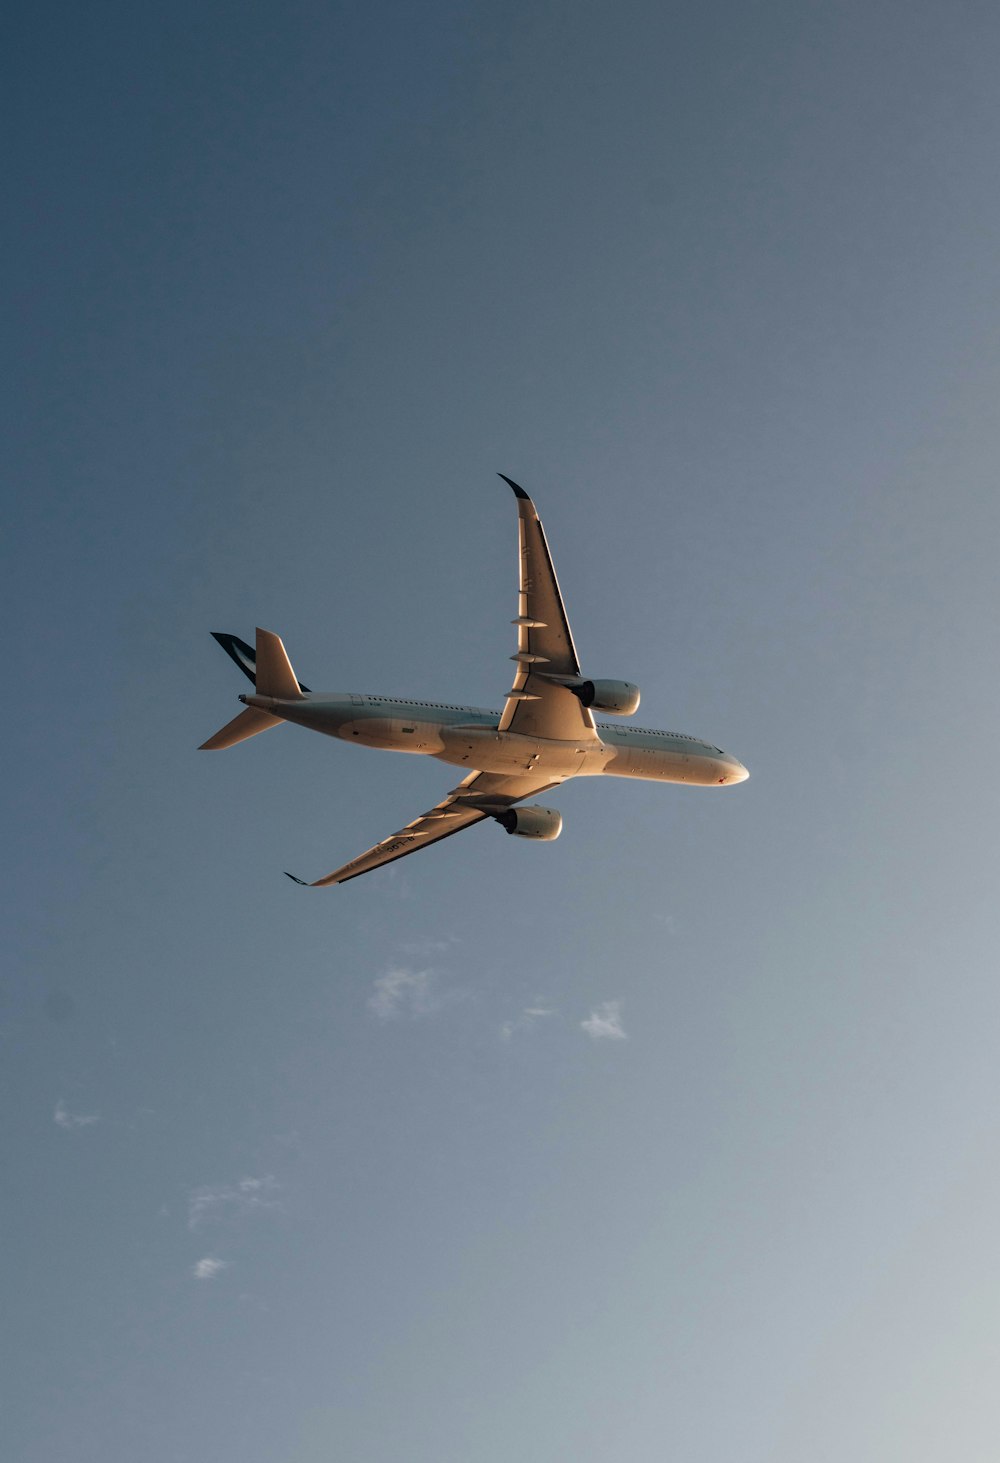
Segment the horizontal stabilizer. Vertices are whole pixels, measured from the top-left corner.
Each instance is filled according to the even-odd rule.
[[[226,749],[259,733],[280,724],[281,719],[255,707],[249,707],[228,723],[204,743],[198,750],[219,750]]]
[[[258,694],[282,700],[302,700],[303,696],[283,644],[279,636],[258,627],[256,633],[256,686]]]

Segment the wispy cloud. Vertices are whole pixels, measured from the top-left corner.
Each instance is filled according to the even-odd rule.
[[[188,1229],[193,1232],[210,1222],[232,1222],[258,1211],[279,1209],[281,1205],[279,1197],[281,1187],[272,1175],[260,1177],[246,1177],[233,1184],[206,1185],[193,1190],[189,1196],[188,1207]]]
[[[374,981],[374,990],[367,1003],[370,1010],[381,1020],[390,1020],[405,1015],[413,1017],[424,1015],[438,1008],[441,1003],[440,998],[434,988],[436,976],[434,971],[413,969],[400,965],[392,965]]]
[[[57,1125],[66,1130],[73,1130],[96,1124],[100,1121],[100,1115],[96,1113],[80,1113],[71,1111],[61,1098],[56,1104],[53,1115],[53,1120]]]
[[[554,1008],[549,1008],[541,1006],[524,1007],[516,1018],[504,1022],[500,1028],[501,1039],[508,1040],[519,1030],[530,1030],[538,1021],[550,1016],[557,1014]]]
[[[206,1256],[196,1262],[192,1268],[192,1275],[199,1280],[209,1280],[213,1279],[224,1270],[230,1267],[231,1262],[212,1256]]]
[[[607,1001],[601,1003],[591,1010],[590,1016],[580,1023],[581,1028],[594,1040],[623,1040],[627,1038],[621,1019],[619,1001]]]

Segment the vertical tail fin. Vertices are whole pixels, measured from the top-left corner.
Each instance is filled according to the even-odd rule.
[[[256,633],[256,651],[235,636],[213,632],[217,641],[249,678],[255,681],[258,694],[278,700],[302,700],[307,693],[297,680],[281,640],[277,635],[259,628]],[[199,750],[220,750],[228,748],[280,723],[281,719],[258,707],[250,706],[203,743]]]
[[[256,653],[254,648],[238,637],[230,633],[211,632],[213,637],[221,647],[252,683],[256,683]],[[309,687],[300,681],[299,688],[304,694],[309,694]]]

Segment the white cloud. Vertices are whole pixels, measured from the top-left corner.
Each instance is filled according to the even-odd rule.
[[[394,964],[375,980],[373,993],[367,1003],[370,1010],[382,1020],[389,1020],[407,1014],[413,1017],[426,1014],[438,1008],[440,1000],[433,988],[436,977],[433,970],[417,970]]]
[[[589,1017],[580,1023],[581,1028],[594,1040],[610,1039],[615,1040],[624,1040],[627,1036],[621,1021],[619,1001],[606,1001],[593,1008]]]
[[[211,1256],[207,1256],[197,1261],[192,1268],[192,1275],[199,1280],[211,1280],[224,1270],[230,1266],[231,1262]]]
[[[280,1187],[273,1175],[261,1177],[246,1177],[231,1185],[224,1184],[203,1186],[190,1192],[188,1204],[188,1228],[193,1232],[209,1221],[234,1221],[257,1211],[281,1208],[279,1197]]]
[[[555,1009],[539,1006],[523,1008],[517,1018],[506,1021],[501,1025],[500,1032],[502,1040],[509,1040],[517,1030],[530,1030],[537,1021],[556,1014]]]
[[[73,1130],[98,1123],[101,1119],[99,1114],[89,1114],[72,1112],[61,1098],[56,1104],[53,1115],[53,1120],[57,1125],[66,1130]]]

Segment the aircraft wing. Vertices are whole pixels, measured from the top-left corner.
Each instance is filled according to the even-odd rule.
[[[528,776],[507,776],[473,771],[436,806],[356,858],[311,884],[291,874],[286,875],[296,883],[313,887],[322,887],[345,882],[378,867],[406,856],[454,834],[562,781]]]
[[[519,592],[517,625],[519,646],[513,658],[518,668],[497,729],[554,740],[595,740],[597,736],[593,716],[560,680],[580,677],[578,658],[544,531],[533,502],[525,491],[503,474],[499,474],[516,494],[519,518]]]

